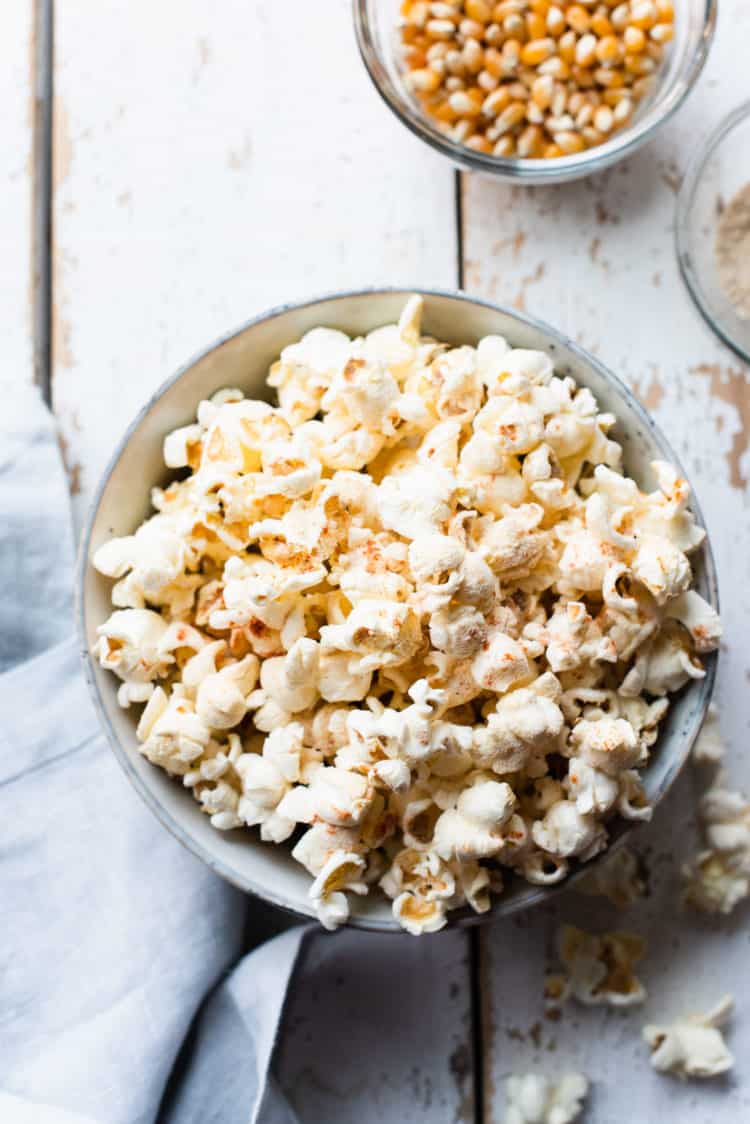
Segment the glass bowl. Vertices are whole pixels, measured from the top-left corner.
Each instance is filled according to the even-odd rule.
[[[740,318],[721,287],[715,256],[716,237],[722,212],[738,191],[750,182],[750,100],[730,113],[713,132],[697,153],[686,173],[678,198],[675,231],[677,256],[681,272],[691,296],[711,329],[745,361],[750,362],[750,320]]]
[[[399,63],[398,31],[400,0],[353,0],[354,24],[359,49],[368,72],[382,98],[399,119],[419,138],[463,168],[488,173],[498,178],[522,184],[548,184],[569,181],[600,171],[630,154],[652,137],[654,133],[679,107],[698,78],[706,60],[715,29],[718,0],[675,0],[675,37],[671,43],[654,92],[641,102],[629,125],[619,130],[605,143],[577,154],[551,159],[500,157],[477,152],[446,137],[426,116],[407,88]]]

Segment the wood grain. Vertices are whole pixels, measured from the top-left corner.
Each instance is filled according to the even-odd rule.
[[[726,0],[714,49],[700,84],[678,116],[639,154],[604,174],[557,188],[521,189],[463,176],[464,264],[467,289],[555,324],[599,357],[626,380],[653,413],[685,464],[707,519],[718,566],[726,635],[718,686],[722,729],[731,746],[730,767],[733,780],[750,790],[750,764],[744,751],[750,719],[747,686],[750,664],[745,635],[750,606],[746,548],[750,537],[750,373],[709,331],[692,304],[679,277],[673,243],[675,199],[686,165],[698,142],[737,102],[743,82],[738,40],[750,40],[750,13],[740,0]],[[590,903],[571,892],[557,908],[490,929],[483,936],[482,976],[484,992],[488,1122],[502,1117],[503,1078],[513,1070],[537,1068],[554,1073],[579,1065],[597,1082],[592,1117],[599,1124],[622,1124],[626,1102],[634,1118],[733,1121],[748,1114],[746,1095],[738,1085],[721,1091],[678,1087],[653,1073],[639,1038],[642,1023],[710,1002],[736,985],[746,948],[734,924],[715,928],[677,914],[678,869],[694,840],[692,781],[687,777],[638,845],[650,850],[654,874],[651,900],[624,918],[612,909],[600,921],[645,931],[654,950],[643,971],[652,996],[646,1011],[625,1015],[581,1009],[567,1013],[559,1026],[544,1022],[541,983],[560,917],[582,920],[592,911]],[[732,1033],[738,1058],[750,1044],[747,1012]],[[628,1070],[627,1089],[622,1088],[622,1068]]]

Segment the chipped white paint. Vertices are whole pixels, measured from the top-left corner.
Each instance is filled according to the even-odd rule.
[[[78,472],[80,491],[75,502],[78,521],[118,437],[142,403],[180,364],[219,335],[274,304],[338,288],[383,282],[454,284],[456,255],[452,170],[399,126],[379,99],[362,68],[355,45],[349,0],[281,5],[230,0],[217,11],[199,0],[171,0],[123,14],[115,4],[81,0],[56,5],[54,402]]]
[[[2,216],[0,223],[0,305],[2,309],[4,330],[3,336],[4,356],[0,379],[4,385],[20,379],[31,381],[33,376],[32,309],[33,281],[32,213],[33,197],[32,156],[33,88],[33,0],[15,0],[3,14],[3,33],[0,39],[0,101],[3,121]]]
[[[741,99],[745,81],[738,41],[750,42],[750,9],[740,0],[725,0],[717,40],[706,73],[681,113],[646,150],[604,175],[565,187],[522,190],[464,177],[465,266],[467,290],[528,311],[561,327],[625,378],[652,411],[685,462],[708,520],[718,567],[726,637],[717,686],[721,726],[730,745],[729,766],[733,779],[750,791],[750,763],[745,752],[750,721],[746,627],[750,611],[747,553],[750,525],[750,371],[712,336],[689,300],[677,271],[672,232],[676,189],[697,142]],[[643,1022],[712,1002],[726,990],[738,992],[738,1010],[728,1037],[737,1059],[750,1057],[750,1009],[744,1001],[742,981],[747,953],[746,912],[723,924],[679,915],[677,867],[694,845],[692,777],[685,777],[638,845],[650,849],[652,898],[624,914],[570,892],[556,908],[491,928],[483,937],[489,1121],[501,1117],[503,1076],[538,1066],[553,1074],[581,1067],[594,1081],[590,1112],[598,1124],[620,1124],[627,1119],[679,1119],[682,1124],[725,1123],[750,1118],[749,1092],[733,1079],[707,1087],[682,1086],[653,1072],[639,1034]],[[542,979],[560,917],[584,926],[589,919],[646,933],[652,950],[640,973],[651,995],[645,1010],[624,1013],[568,1008],[558,1024],[543,1018]]]

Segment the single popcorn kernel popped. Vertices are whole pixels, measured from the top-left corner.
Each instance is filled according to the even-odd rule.
[[[689,486],[667,463],[654,462],[652,492],[623,474],[612,414],[600,411],[592,392],[555,371],[552,357],[491,335],[473,345],[453,346],[421,334],[422,298],[413,295],[397,321],[357,338],[320,326],[285,348],[267,376],[277,403],[249,400],[232,388],[199,403],[196,421],[164,436],[164,458],[176,479],[151,493],[155,513],[131,534],[100,545],[92,564],[112,581],[112,615],[99,626],[95,655],[118,679],[120,705],[142,707],[135,733],[143,756],[187,787],[216,830],[252,829],[264,843],[283,844],[297,833],[291,856],[310,873],[310,908],[329,929],[347,921],[352,897],[382,889],[399,924],[413,934],[437,931],[458,906],[484,913],[508,876],[550,886],[607,846],[610,818],[647,819],[652,813],[640,778],[673,692],[706,674],[700,657],[718,646],[721,630],[715,611],[691,587],[690,556],[704,539],[688,508]],[[640,995],[629,968],[639,951],[620,933],[594,944],[576,938],[575,992],[630,1003]],[[712,832],[746,830],[747,808],[726,794],[712,794]],[[710,837],[727,863],[745,861],[746,848]]]
[[[635,0],[555,4],[533,0],[510,0],[492,5],[486,0],[452,0],[451,4],[403,0],[401,28],[401,55],[407,86],[428,117],[452,140],[475,151],[502,157],[555,159],[600,145],[628,123],[638,103],[652,91],[655,75],[675,28],[672,3]],[[601,110],[622,106],[619,112],[610,112],[595,120]],[[621,94],[615,103],[608,100],[608,94]]]

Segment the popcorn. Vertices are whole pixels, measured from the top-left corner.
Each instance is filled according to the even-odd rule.
[[[576,1073],[566,1074],[556,1083],[541,1075],[530,1073],[523,1075],[512,1075],[505,1081],[506,1109],[503,1119],[504,1124],[571,1124],[579,1117],[588,1089],[588,1081],[584,1075]]]
[[[692,751],[692,758],[698,764],[720,764],[724,758],[725,750],[720,731],[718,717],[718,710],[715,704],[711,703],[709,707],[701,729]]]
[[[640,874],[638,859],[635,853],[626,846],[620,846],[615,852],[599,860],[596,866],[575,883],[576,892],[592,895],[601,895],[619,908],[625,908],[634,902],[645,893],[645,884]]]
[[[394,917],[411,933],[437,931],[457,907],[483,912],[503,889],[503,867],[539,886],[563,880],[573,859],[586,861],[605,847],[609,818],[648,819],[651,813],[640,776],[674,690],[705,674],[701,657],[720,643],[719,618],[693,589],[690,556],[704,537],[688,510],[688,486],[667,464],[654,463],[655,491],[643,491],[621,471],[613,415],[600,412],[592,392],[555,373],[551,357],[490,335],[474,346],[451,346],[421,335],[422,298],[410,298],[399,320],[356,339],[324,326],[285,347],[268,375],[279,404],[247,400],[240,389],[226,388],[199,404],[196,421],[165,435],[164,459],[181,477],[151,492],[155,513],[132,533],[102,545],[92,559],[112,583],[113,615],[99,627],[93,651],[119,679],[119,703],[144,707],[136,729],[141,753],[187,786],[217,830],[257,829],[263,842],[280,843],[301,832],[291,854],[311,874],[310,908],[328,928],[347,921],[353,896],[381,890],[391,899]],[[729,909],[750,887],[745,806],[713,794],[706,846],[690,874],[693,899]],[[634,894],[638,872],[613,864],[610,881],[619,900]]]
[[[702,912],[728,914],[740,903],[750,895],[750,802],[743,795],[728,788],[724,774],[720,774],[702,798],[699,805],[699,815],[705,846],[692,862],[683,866],[683,878],[685,882],[684,901]]]
[[[734,1002],[730,995],[725,995],[713,1009],[706,1014],[689,1014],[668,1025],[649,1024],[643,1028],[643,1038],[651,1050],[651,1061],[654,1068],[660,1072],[673,1074],[682,1079],[695,1078],[703,1079],[719,1075],[730,1070],[734,1063],[734,1058],[726,1046],[721,1029],[732,1013]]]
[[[566,924],[560,932],[559,955],[567,971],[564,994],[586,1005],[606,1004],[615,1007],[624,1007],[642,1003],[647,995],[645,989],[633,973],[633,967],[642,957],[645,951],[645,942],[637,935],[622,931],[597,935],[588,933]]]

